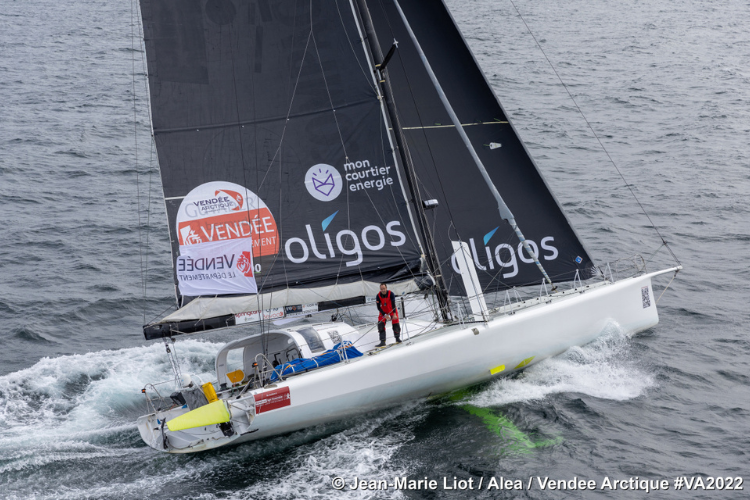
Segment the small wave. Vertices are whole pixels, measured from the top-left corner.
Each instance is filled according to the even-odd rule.
[[[66,155],[72,156],[77,158],[81,158],[83,159],[88,158],[88,154],[82,151],[78,151],[73,149],[68,149],[70,150],[63,150],[55,151],[55,154]]]
[[[72,179],[84,177],[91,177],[92,175],[91,173],[83,170],[74,170],[67,173],[67,177]]]
[[[9,315],[15,313],[15,312],[14,308],[9,305],[8,303],[1,301],[0,302],[0,314],[7,315]]]
[[[582,347],[573,347],[560,355],[543,361],[529,368],[517,376],[501,379],[471,399],[470,403],[479,406],[497,406],[542,399],[552,394],[567,393],[581,393],[597,398],[621,401],[636,398],[655,385],[655,376],[639,368],[630,356],[630,344],[628,338],[617,325],[610,325],[602,336],[593,342]]]
[[[22,340],[34,343],[47,344],[56,344],[56,342],[48,338],[26,326],[23,326],[10,331],[12,337]]]
[[[12,204],[23,205],[29,205],[27,204],[36,205],[43,205],[42,200],[35,198],[26,198],[16,195],[4,195],[4,202],[10,205]]]

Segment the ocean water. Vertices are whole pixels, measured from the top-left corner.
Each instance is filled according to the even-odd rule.
[[[562,480],[669,479],[671,489],[649,494],[655,498],[745,498],[744,491],[675,491],[672,480],[679,476],[750,477],[750,406],[749,275],[750,209],[750,4],[741,1],[639,0],[604,1],[452,0],[447,2],[500,99],[593,257],[600,263],[641,253],[652,271],[672,261],[545,58],[546,54],[648,213],[685,267],[659,301],[660,325],[631,339],[613,325],[597,341],[536,365],[520,375],[472,389],[460,400],[417,401],[385,411],[229,449],[189,456],[160,455],[141,442],[134,420],[146,410],[140,390],[146,383],[170,378],[163,344],[143,341],[140,325],[173,303],[167,234],[157,167],[149,142],[142,55],[132,35],[139,33],[132,1],[1,0],[0,17],[0,251],[0,498],[23,498],[481,498],[643,498],[643,491],[444,490],[426,491],[333,491],[333,477],[372,479],[473,479],[548,477]],[[210,375],[215,353],[230,334],[196,336],[176,344],[183,370]],[[543,49],[542,54],[514,7],[514,3]],[[658,294],[669,279],[657,283]]]

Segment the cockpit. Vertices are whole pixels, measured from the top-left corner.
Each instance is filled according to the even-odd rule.
[[[216,372],[220,390],[245,384],[252,380],[260,381],[268,376],[260,371],[268,370],[300,358],[312,358],[326,351],[343,340],[356,341],[357,330],[343,322],[330,324],[306,325],[295,329],[275,330],[243,338],[226,344],[219,352],[216,359]]]

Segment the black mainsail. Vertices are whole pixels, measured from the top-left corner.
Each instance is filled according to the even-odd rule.
[[[371,295],[381,281],[402,283],[403,291],[417,289],[414,279],[423,274],[422,253],[426,251],[430,270],[448,276],[457,271],[451,241],[468,242],[483,289],[494,290],[541,282],[541,275],[507,223],[499,217],[493,197],[484,184],[424,68],[392,1],[301,0],[141,0],[149,78],[153,131],[159,159],[172,246],[175,285],[180,310],[143,329],[147,337],[233,325],[236,315],[250,311],[259,319],[268,308],[300,308],[309,303],[343,304],[350,298]],[[580,271],[585,279],[593,264],[511,125],[442,1],[405,0],[400,3],[475,149],[553,281],[569,281]],[[375,73],[372,40],[365,42],[362,9],[369,10],[368,27],[383,45],[378,52],[387,53],[394,38],[400,44],[386,71]],[[386,78],[399,117],[387,114],[375,76]],[[426,219],[418,200],[437,199],[440,205]],[[405,168],[419,181],[406,195]],[[398,158],[394,133],[407,141]],[[465,294],[455,278],[449,283],[452,293]],[[433,231],[434,243],[425,239]]]
[[[163,182],[179,302],[182,306],[195,297],[232,298],[224,312],[231,313],[371,294],[370,288],[359,285],[408,279],[419,274],[421,250],[406,205],[381,105],[351,6],[346,2],[191,0],[141,0],[149,75],[153,128]],[[252,298],[276,293],[275,300],[253,302]],[[194,318],[210,317],[216,313],[201,311]]]

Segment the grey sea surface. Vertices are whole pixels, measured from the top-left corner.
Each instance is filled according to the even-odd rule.
[[[513,2],[648,213],[685,267],[659,301],[660,325],[630,339],[614,328],[597,341],[543,362],[514,377],[475,388],[468,402],[417,401],[386,411],[229,449],[188,456],[158,454],[142,443],[134,422],[146,409],[140,389],[149,382],[171,378],[163,344],[143,341],[141,324],[173,305],[169,247],[157,165],[150,146],[143,62],[133,1],[1,0],[0,5],[0,276],[0,498],[198,498],[267,499],[290,498],[645,498],[644,490],[552,491],[526,487],[530,477],[596,480],[669,479],[669,490],[649,493],[652,498],[746,498],[750,483],[750,342],[748,338],[750,285],[750,5],[746,1],[632,0]],[[509,0],[449,0],[448,5],[508,113],[592,256],[600,263],[641,253],[652,270],[672,264],[668,253],[595,138]],[[209,375],[213,370],[213,356],[230,334],[206,335],[178,341],[177,352],[185,371]],[[331,478],[351,480],[437,479],[437,490],[333,491]],[[744,491],[675,490],[674,477],[743,477]],[[484,480],[484,489],[460,492],[441,487],[444,478]],[[523,490],[486,490],[491,477],[523,481]],[[658,297],[670,277],[655,286]]]

